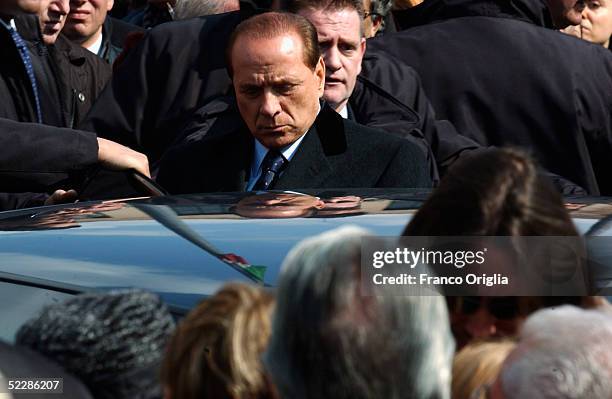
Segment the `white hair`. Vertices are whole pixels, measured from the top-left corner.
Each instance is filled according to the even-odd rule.
[[[522,330],[518,347],[509,356],[500,375],[502,389],[506,398],[511,399],[517,398],[544,399],[554,398],[575,399],[612,398],[612,316],[597,310],[584,310],[568,305],[559,308],[540,310],[529,317]]]
[[[239,0],[177,0],[176,6],[174,6],[175,20],[180,20],[204,16],[224,13],[237,10],[239,9]]]
[[[441,296],[412,296],[392,294],[372,296],[364,295],[361,290],[360,255],[362,238],[371,237],[366,230],[354,227],[343,227],[303,241],[292,250],[285,260],[278,283],[277,300],[270,343],[263,359],[282,397],[294,399],[348,399],[449,398],[452,355],[454,351],[454,343],[450,331],[445,301]]]

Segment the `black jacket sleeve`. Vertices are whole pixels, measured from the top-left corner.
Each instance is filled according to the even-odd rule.
[[[70,172],[81,170],[97,163],[98,157],[98,149],[97,138],[95,134],[88,132],[31,123],[16,122],[11,120],[0,118],[0,192],[32,192],[45,191],[49,187],[67,178]]]

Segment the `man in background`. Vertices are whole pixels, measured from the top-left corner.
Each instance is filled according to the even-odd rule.
[[[121,52],[123,48],[126,36],[133,31],[139,31],[144,32],[144,29],[113,18],[106,14],[113,8],[114,0],[70,0],[70,11],[63,32],[66,36],[83,47],[96,54],[111,65]]]

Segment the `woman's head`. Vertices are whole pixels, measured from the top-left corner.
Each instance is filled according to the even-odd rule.
[[[463,159],[450,169],[436,189],[411,221],[403,234],[409,236],[578,236],[577,231],[564,207],[562,198],[549,181],[539,173],[533,160],[521,151],[512,149],[488,149]],[[586,297],[493,297],[473,296],[469,297],[447,297],[451,326],[459,349],[473,340],[516,335],[527,315],[540,308],[555,305],[554,298],[562,299],[561,303],[582,304]],[[506,270],[498,263],[486,265],[487,269],[480,272],[502,271]],[[553,270],[567,276],[567,269],[558,269],[559,265]],[[548,272],[547,266],[542,266],[541,272]]]
[[[410,236],[566,236],[578,235],[564,206],[562,198],[551,183],[539,174],[533,160],[521,151],[512,149],[487,149],[462,159],[447,172],[440,184],[417,213],[404,231],[403,235]]]
[[[582,12],[582,18],[580,28],[581,38],[590,42],[602,45],[607,48],[609,47],[610,38],[612,35],[612,0],[586,0],[584,3],[584,8]]]
[[[237,283],[227,285],[193,309],[178,326],[166,350],[166,355],[162,368],[162,381],[165,388],[165,399],[221,399],[226,398],[239,399],[246,398],[253,399],[274,397],[271,386],[266,378],[260,358],[267,345],[271,327],[271,316],[274,300],[270,293],[258,287]]]

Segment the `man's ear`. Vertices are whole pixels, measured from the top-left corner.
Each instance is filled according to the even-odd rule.
[[[112,7],[113,9],[114,4],[114,0],[107,0],[107,11],[111,11]]]
[[[366,43],[367,41],[365,37],[363,37],[361,38],[360,49],[360,53],[361,51],[359,62],[357,73],[358,74],[360,74],[362,70],[362,61],[365,54],[366,48]]]
[[[325,83],[325,64],[323,58],[324,57],[320,57],[314,72],[318,82],[318,89],[319,97],[322,97],[323,95]]]
[[[377,15],[376,17],[372,19],[372,30],[373,36],[375,36],[382,26],[383,21],[383,17]]]

